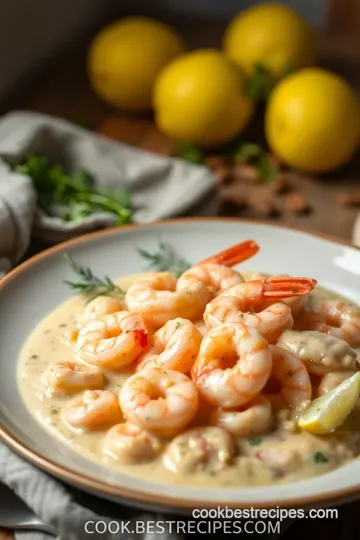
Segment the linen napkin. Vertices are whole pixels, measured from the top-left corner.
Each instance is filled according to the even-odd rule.
[[[108,213],[100,213],[89,216],[81,222],[66,222],[60,217],[50,217],[36,209],[36,194],[30,178],[12,171],[12,166],[20,162],[29,154],[45,155],[49,159],[72,170],[85,168],[93,175],[99,188],[107,190],[124,188],[130,191],[134,209],[134,222],[145,223],[172,217],[190,215],[215,215],[218,210],[217,183],[209,168],[190,164],[182,160],[160,156],[112,141],[63,120],[27,111],[11,113],[0,119],[0,272],[8,271],[25,253],[32,235],[49,244],[59,242],[84,233],[116,224],[116,217]]]
[[[39,470],[12,452],[5,444],[0,443],[0,480],[13,490],[44,523],[53,527],[57,532],[56,540],[87,540],[91,538],[105,540],[140,540],[179,540],[184,537],[175,531],[161,532],[154,532],[154,522],[183,518],[172,518],[153,513],[146,513],[139,510],[115,504],[92,497],[63,484],[52,477]],[[90,534],[86,532],[85,525],[88,521],[95,522],[101,521],[109,525],[110,521],[118,523],[119,527],[113,523],[110,527],[110,531],[103,534]],[[15,534],[16,540],[54,540],[54,536],[41,532],[28,532],[22,531]],[[131,531],[136,531],[135,521],[146,522],[151,522],[148,533],[131,534]],[[6,501],[0,501],[1,505],[6,508]],[[94,527],[94,523],[90,523],[90,532]],[[101,525],[100,532],[105,528]]]

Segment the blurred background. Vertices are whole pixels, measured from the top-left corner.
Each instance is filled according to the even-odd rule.
[[[223,49],[229,58],[237,60],[237,51],[247,49],[243,43],[244,27],[228,30],[234,18],[263,3],[253,0],[154,0],[150,3],[143,0],[68,0],[49,2],[45,0],[2,0],[0,7],[0,113],[4,114],[12,110],[29,109],[64,118],[119,141],[161,154],[178,156],[191,162],[204,164],[213,170],[218,179],[222,202],[221,214],[279,220],[291,225],[304,226],[350,239],[360,204],[358,140],[360,122],[357,108],[360,85],[360,3],[356,0],[290,0],[281,3],[292,9],[315,39],[315,58],[305,59],[307,52],[301,52],[303,62],[289,62],[285,53],[296,49],[299,37],[297,29],[276,11],[253,20],[247,47],[251,50],[251,33],[275,36],[287,27],[282,63],[283,73],[273,73],[266,60],[253,63],[253,68],[244,71],[254,104],[251,114],[245,113],[237,129],[210,143],[199,133],[202,113],[207,121],[211,113],[202,111],[209,103],[209,75],[205,73],[196,97],[185,104],[185,110],[194,110],[192,121],[174,119],[173,112],[177,109],[176,94],[187,75],[169,75],[170,82],[163,82],[159,95],[166,95],[166,103],[173,103],[172,108],[154,115],[151,107],[134,106],[116,95],[118,90],[129,86],[133,96],[132,83],[142,85],[152,61],[145,57],[140,75],[133,72],[140,69],[131,63],[131,45],[122,50],[122,37],[106,40],[94,50],[94,38],[112,22],[128,16],[146,16],[166,23],[181,41],[180,50],[172,55],[179,56],[187,50],[209,47]],[[345,87],[337,88],[337,79],[316,82],[299,81],[277,98],[277,104],[268,105],[285,75],[292,77],[299,69],[313,64],[324,67],[330,75],[339,74]],[[278,111],[296,99],[300,95],[306,111],[302,126],[289,130],[286,141],[277,139],[276,115],[291,113]],[[129,63],[116,74],[117,55],[124,55]],[[226,91],[215,89],[213,101],[226,100]],[[133,32],[133,42],[143,42],[142,29]],[[312,91],[311,84],[322,88],[324,99]],[[212,70],[214,79],[221,80],[223,71]],[[183,72],[189,74],[197,68],[184,66]],[[290,147],[294,139],[299,148]],[[160,40],[170,50],[169,42]],[[270,116],[267,129],[265,118]]]
[[[150,10],[146,0],[68,0],[49,2],[45,0],[34,0],[30,3],[25,0],[2,0],[0,7],[0,43],[2,52],[0,58],[1,79],[0,84],[0,99],[7,98],[14,88],[23,82],[23,78],[37,70],[46,60],[50,60],[68,47],[70,43],[76,43],[90,31],[98,28],[100,24],[122,14],[148,14],[169,17],[178,14],[195,15],[202,18],[207,17],[226,19],[232,17],[241,9],[257,2],[253,1],[229,0],[207,2],[207,0],[153,0]],[[298,10],[315,26],[320,27],[324,24],[327,14],[327,0],[289,0],[288,4]]]

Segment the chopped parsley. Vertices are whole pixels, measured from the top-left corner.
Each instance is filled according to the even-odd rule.
[[[315,452],[313,455],[313,461],[316,463],[327,463],[328,461],[328,459],[323,453],[319,452]]]
[[[253,436],[248,438],[248,442],[250,446],[259,446],[262,442],[262,438],[257,436]]]

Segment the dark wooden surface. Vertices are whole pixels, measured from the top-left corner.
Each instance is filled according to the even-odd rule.
[[[85,68],[86,46],[80,46],[54,62],[23,89],[22,93],[13,96],[1,113],[17,109],[32,109],[81,123],[95,129],[100,126],[103,132],[114,134],[113,126],[106,119],[113,111],[94,96],[88,84]],[[350,240],[353,222],[358,210],[341,206],[337,200],[338,193],[360,187],[360,160],[358,155],[347,167],[323,179],[303,178],[301,188],[310,201],[314,211],[304,216],[289,215],[280,220],[290,225],[296,225],[339,236]],[[330,540],[355,540],[359,536],[358,519],[360,504],[354,503],[340,508],[340,516],[338,520],[305,520],[296,522],[283,536],[284,540],[309,538],[314,540],[320,537]],[[321,51],[321,63],[325,66],[336,70],[347,76],[355,88],[360,92],[360,50],[353,47],[347,36],[333,38],[326,35],[319,35],[319,47]],[[127,143],[161,153],[168,153],[172,143],[156,129],[150,116],[131,117],[119,114],[116,118],[117,128],[117,139]],[[216,21],[177,20],[177,25],[191,47],[219,46],[225,25]],[[0,540],[13,540],[13,533],[0,530]],[[230,215],[228,211],[224,211],[224,215]]]

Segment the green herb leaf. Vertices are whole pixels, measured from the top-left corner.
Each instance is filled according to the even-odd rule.
[[[253,67],[253,71],[248,81],[245,92],[247,96],[255,101],[267,101],[274,86],[275,82],[273,77],[267,67],[261,62],[255,62]]]
[[[313,461],[316,463],[324,463],[328,462],[328,459],[323,453],[319,452],[315,452],[313,455]]]
[[[117,190],[113,193],[97,190],[95,186],[95,180],[91,174],[84,169],[80,169],[71,174],[65,171],[61,164],[52,164],[43,156],[29,155],[22,164],[15,165],[14,170],[31,178],[37,193],[39,207],[48,215],[59,215],[55,210],[55,206],[64,206],[68,209],[64,212],[63,219],[70,221],[79,221],[96,212],[108,212],[116,215],[118,226],[131,223],[132,215],[130,194],[125,190]]]
[[[258,158],[260,154],[261,155],[263,151],[259,145],[254,143],[245,143],[240,146],[239,150],[235,153],[235,159],[242,162],[247,163],[253,159]]]
[[[265,153],[260,159],[256,167],[258,169],[261,179],[262,183],[269,184],[273,183],[276,179],[278,172],[278,168],[270,160]]]
[[[253,436],[248,438],[248,442],[250,446],[259,446],[262,442],[262,438],[257,436]]]
[[[246,88],[246,95],[255,101],[260,102],[266,102],[278,81],[264,63],[260,62],[255,62],[253,66],[253,71],[248,81]],[[280,80],[290,75],[295,71],[293,67],[289,62],[285,62]]]
[[[99,278],[93,274],[92,270],[88,267],[80,266],[67,252],[63,255],[74,272],[78,277],[78,281],[64,281],[64,283],[70,286],[76,293],[96,293],[91,299],[93,299],[101,295],[108,295],[112,294],[117,296],[124,297],[125,296],[125,292],[115,284],[111,280],[107,275],[102,278]]]
[[[191,162],[189,163],[199,164],[203,163],[204,156],[202,152],[197,148],[189,144],[185,143],[180,143],[176,145],[175,150],[178,156],[186,161]]]
[[[288,62],[286,62],[284,66],[283,73],[283,78],[284,78],[294,73],[295,71],[292,65]]]
[[[278,172],[278,166],[274,165],[266,151],[257,144],[253,143],[243,143],[235,154],[235,159],[243,163],[251,163],[257,170],[262,184],[270,184],[276,180]]]
[[[152,253],[148,251],[138,248],[138,252],[142,257],[148,261],[147,270],[157,271],[161,272],[166,271],[173,273],[175,277],[179,277],[184,272],[191,267],[191,264],[183,258],[177,256],[172,246],[159,240],[158,246],[158,250]]]

